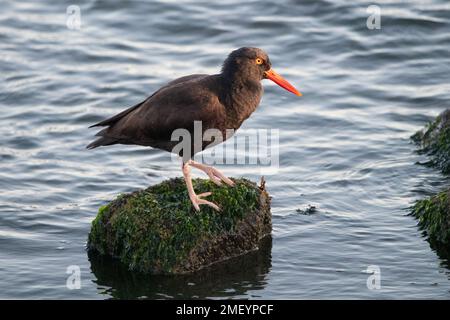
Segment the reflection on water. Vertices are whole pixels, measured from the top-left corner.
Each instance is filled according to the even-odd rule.
[[[199,298],[233,298],[246,297],[251,292],[250,297],[258,297],[258,290],[264,289],[267,275],[271,267],[272,238],[268,236],[261,240],[259,249],[204,269],[192,274],[171,276],[149,275],[128,271],[127,267],[116,260],[90,252],[88,253],[92,271],[96,278],[95,282],[100,293],[110,295],[114,298],[124,299],[147,298],[151,299],[172,298],[178,299]]]

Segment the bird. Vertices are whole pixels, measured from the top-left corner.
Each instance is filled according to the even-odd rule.
[[[191,167],[204,171],[215,184],[233,186],[234,182],[214,167],[193,160],[194,155],[211,145],[204,141],[199,143],[192,138],[195,122],[200,122],[202,133],[209,129],[215,129],[223,134],[223,140],[228,139],[227,130],[236,131],[249,116],[257,109],[263,93],[262,80],[267,79],[271,80],[283,88],[298,96],[302,95],[295,87],[272,69],[272,64],[267,53],[262,49],[251,47],[242,47],[231,52],[223,62],[220,73],[211,75],[203,74],[196,74],[180,77],[166,84],[156,91],[143,101],[111,117],[89,127],[105,127],[95,135],[100,137],[86,146],[90,149],[118,144],[146,146],[178,154],[181,158],[181,167],[190,200],[196,211],[200,211],[200,205],[206,205],[220,212],[220,206],[206,199],[212,192],[196,194],[191,180]],[[192,135],[186,145],[192,147],[178,150],[179,141],[173,139],[173,133],[179,128]]]

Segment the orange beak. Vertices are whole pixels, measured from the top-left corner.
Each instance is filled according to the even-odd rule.
[[[286,90],[291,92],[298,96],[302,96],[302,94],[293,86],[286,80],[272,69],[265,71],[265,76],[266,78],[271,80]]]

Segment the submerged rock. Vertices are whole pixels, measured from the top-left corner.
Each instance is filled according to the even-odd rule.
[[[303,215],[309,215],[317,213],[317,207],[313,205],[309,205],[304,209],[296,209],[296,212]]]
[[[229,296],[241,297],[245,295],[249,296],[249,291],[257,290],[265,286],[266,276],[271,268],[271,259],[272,239],[270,235],[260,240],[259,249],[237,257],[229,259],[192,273],[173,275],[152,275],[128,270],[128,266],[115,259],[92,252],[88,253],[92,273],[95,275],[97,285],[112,288],[109,292],[113,298],[120,299],[159,299],[193,299],[191,298],[207,299],[212,296],[224,296],[224,291]]]
[[[449,201],[450,197],[450,190],[446,190],[428,198],[416,202],[412,209],[412,213],[418,220],[419,226],[424,230],[432,245],[439,246],[443,246],[449,249],[450,241],[450,205]]]
[[[450,109],[448,109],[443,112],[433,121],[427,124],[424,129],[420,130],[411,137],[414,142],[418,145],[420,152],[428,154],[431,158],[431,164],[439,168],[442,172],[446,174],[450,173]]]
[[[237,256],[256,249],[261,239],[271,233],[270,199],[263,182],[260,187],[246,179],[234,179],[235,187],[217,186],[209,180],[196,179],[192,182],[197,193],[213,191],[207,199],[216,203],[221,207],[221,211],[217,212],[206,206],[201,206],[200,213],[194,210],[188,196],[184,181],[180,178],[165,181],[147,189],[120,196],[107,205],[100,208],[97,216],[94,220],[88,240],[88,250],[119,259],[123,263],[131,270],[156,274],[180,274],[195,271],[218,262]]]

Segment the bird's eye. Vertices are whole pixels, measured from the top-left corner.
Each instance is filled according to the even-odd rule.
[[[257,65],[260,65],[264,62],[263,61],[261,58],[257,58],[256,57],[255,62]]]

